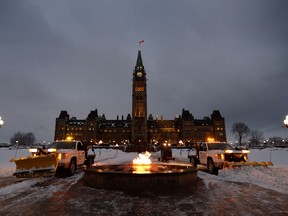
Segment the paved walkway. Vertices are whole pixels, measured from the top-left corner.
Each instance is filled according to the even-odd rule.
[[[28,186],[18,189],[6,194],[2,192],[7,186],[0,185],[0,215],[31,215],[35,216],[40,215],[85,215],[120,215],[124,216],[133,215],[168,215],[235,215],[239,216],[244,215],[288,215],[288,195],[261,188],[253,185],[220,181],[203,182],[199,177],[194,186],[184,191],[171,191],[159,194],[153,193],[125,192],[84,187],[82,180],[83,172],[80,172],[69,178],[48,178],[44,181],[40,181],[32,186],[28,184],[32,180],[26,180]],[[19,182],[11,176],[12,188],[25,183],[25,181]]]

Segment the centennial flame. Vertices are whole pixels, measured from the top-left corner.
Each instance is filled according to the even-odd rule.
[[[134,160],[133,158],[133,173],[143,174],[145,173],[149,173],[151,172],[151,168],[150,166],[152,162],[151,162],[150,158],[151,154],[150,153],[146,151],[145,154],[140,153]]]
[[[140,153],[134,160],[133,158],[133,165],[150,165],[152,163],[150,159],[151,154],[147,151],[146,150],[145,154]]]

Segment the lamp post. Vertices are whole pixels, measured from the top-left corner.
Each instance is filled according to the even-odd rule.
[[[1,119],[1,115],[0,118],[0,129],[4,123],[5,122]]]
[[[286,119],[284,119],[283,123],[284,121],[284,127],[288,128],[288,116],[287,114]]]
[[[288,115],[286,115],[286,117],[283,122],[284,122],[284,127],[288,128]],[[283,145],[285,141],[286,140],[284,140]],[[287,142],[286,143],[287,145]]]
[[[1,119],[1,115],[0,118],[0,129],[4,123],[5,122]]]

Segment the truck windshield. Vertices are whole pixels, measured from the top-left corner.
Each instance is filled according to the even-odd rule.
[[[49,148],[64,149],[75,149],[76,147],[76,142],[54,142],[47,147]]]
[[[226,143],[208,143],[208,146],[209,150],[233,150],[233,147],[230,145]]]

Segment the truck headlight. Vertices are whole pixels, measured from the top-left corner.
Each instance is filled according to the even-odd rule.
[[[242,153],[246,153],[246,154],[251,152],[249,151],[251,150],[242,150]]]
[[[233,153],[233,150],[225,150],[225,153]]]
[[[52,148],[48,149],[48,152],[56,152],[58,150],[55,148]]]
[[[28,150],[30,153],[36,153],[37,151],[37,149],[36,148],[32,148]]]

